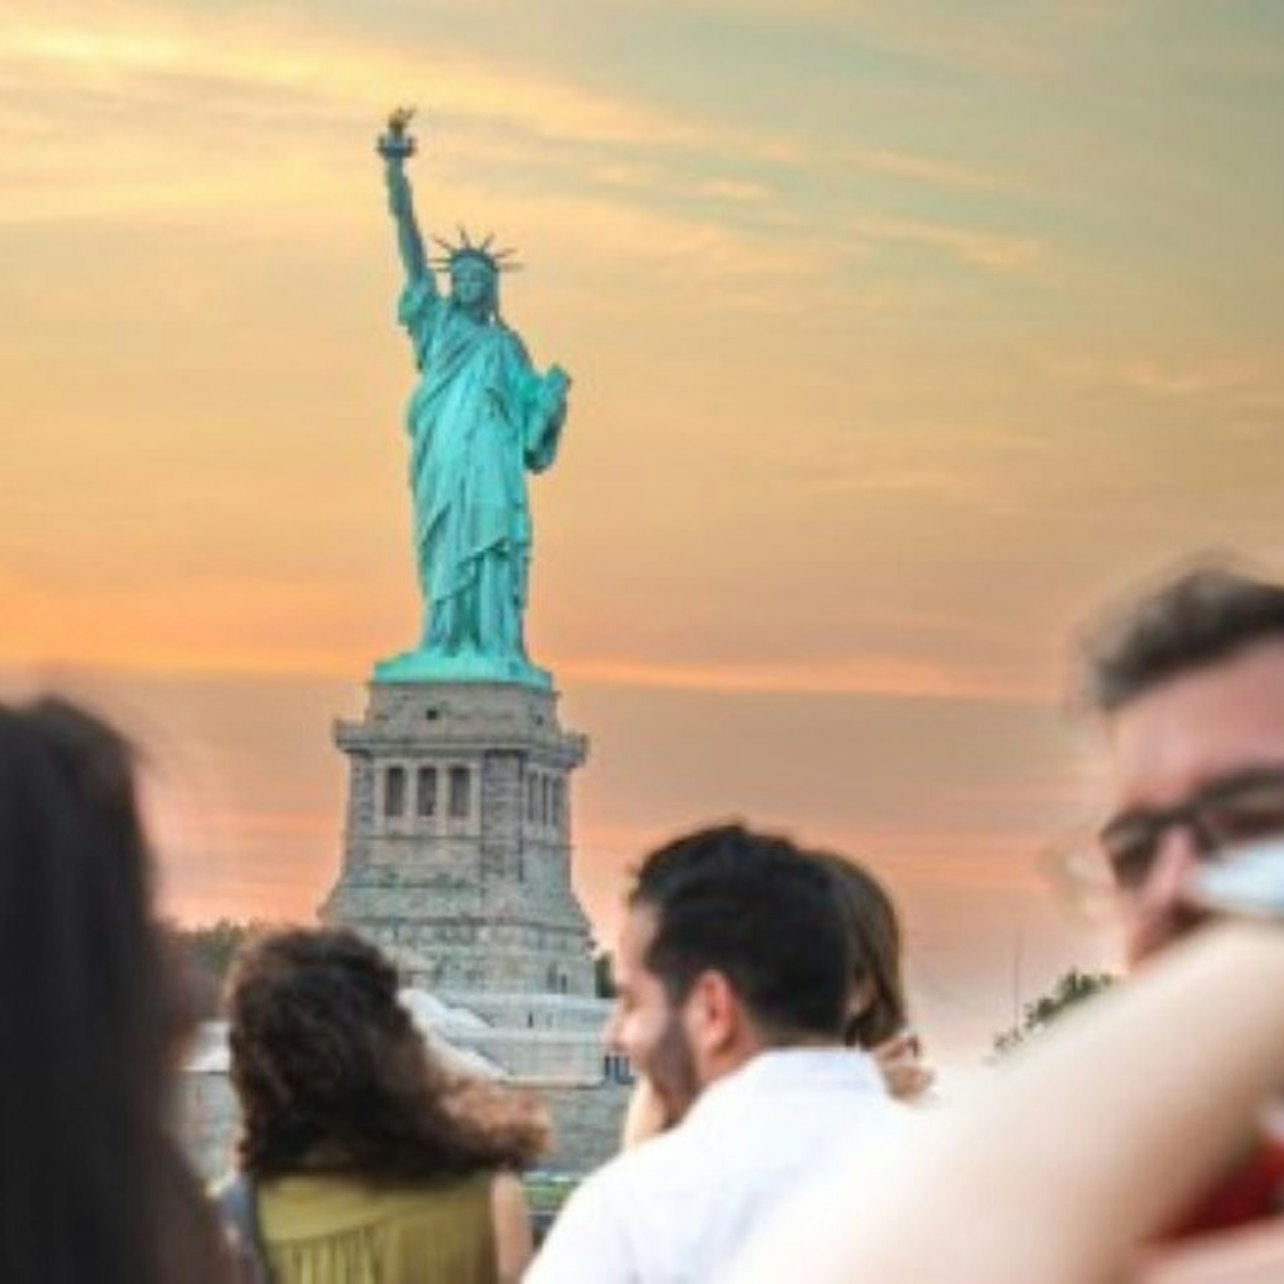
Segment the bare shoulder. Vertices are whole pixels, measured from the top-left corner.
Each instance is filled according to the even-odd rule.
[[[528,1201],[525,1188],[520,1177],[512,1172],[499,1172],[492,1177],[490,1186],[492,1208],[495,1212],[497,1221],[500,1215],[511,1215],[516,1212],[524,1214],[528,1208]]]
[[[505,1284],[518,1281],[532,1258],[534,1249],[528,1198],[519,1176],[508,1172],[499,1172],[491,1180],[491,1217],[495,1240],[500,1280]]]

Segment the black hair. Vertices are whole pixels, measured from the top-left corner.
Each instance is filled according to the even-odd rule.
[[[800,1034],[842,1036],[850,984],[852,963],[847,933],[828,875],[817,862],[786,838],[756,833],[737,823],[704,830],[678,839],[651,854],[641,866],[629,904],[653,910],[657,923],[645,960],[646,968],[660,979],[671,1002],[683,1003],[700,974],[713,969],[727,977],[765,1039],[769,1042]]]
[[[1183,572],[1135,601],[1092,632],[1085,645],[1086,665],[1084,692],[1087,704],[1099,712],[1110,714],[1168,679],[1230,658],[1251,646],[1270,639],[1284,642],[1284,586],[1221,566],[1207,566]]]
[[[218,1265],[214,1226],[168,1137],[162,1116],[165,1105],[167,1016],[158,932],[150,911],[150,864],[135,799],[131,750],[109,725],[60,699],[46,698],[26,708],[0,708],[0,1279],[136,1284],[213,1279]]]

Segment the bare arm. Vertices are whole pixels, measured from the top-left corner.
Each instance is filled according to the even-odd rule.
[[[1284,1064],[1284,929],[1231,923],[1208,929],[1047,1035],[1010,1067],[972,1107],[921,1122],[919,1134],[875,1164],[854,1164],[844,1184],[797,1208],[758,1244],[733,1281],[743,1284],[786,1278],[780,1268],[808,1250],[813,1284],[837,1284],[849,1280],[913,1280],[920,1284],[1100,1284],[1119,1279],[1140,1244],[1208,1183],[1253,1130],[1257,1110],[1279,1083]]]
[[[533,1256],[534,1249],[529,1204],[520,1178],[510,1173],[501,1173],[494,1178],[491,1188],[491,1208],[500,1280],[502,1284],[517,1284]]]
[[[1284,1277],[1284,1228],[1277,1219],[1268,1224],[1206,1238],[1157,1258],[1148,1271],[1141,1274],[1138,1284],[1278,1284]]]

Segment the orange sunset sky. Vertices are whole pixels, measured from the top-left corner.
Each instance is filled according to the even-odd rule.
[[[1064,712],[1071,632],[1104,600],[1177,558],[1215,545],[1284,569],[1284,166],[1284,7],[1241,0],[693,0],[108,2],[9,0],[0,8],[0,381],[5,407],[0,474],[0,663],[10,692],[53,681],[122,716],[149,748],[168,911],[183,918],[308,916],[336,875],[344,779],[329,723],[359,711],[371,662],[409,646],[418,628],[401,415],[414,370],[394,317],[399,274],[372,141],[390,105],[419,104],[416,193],[427,230],[495,230],[527,267],[505,281],[504,310],[541,365],[560,361],[576,378],[561,462],[532,485],[537,545],[528,633],[534,659],[556,672],[566,720],[594,743],[575,790],[578,885],[605,935],[628,862],[673,829],[734,812],[861,855],[893,885],[909,916],[922,1023],[950,1047],[975,1049],[1063,965],[1107,959],[1108,943],[1055,906],[1034,857],[1098,805],[1093,739]]]

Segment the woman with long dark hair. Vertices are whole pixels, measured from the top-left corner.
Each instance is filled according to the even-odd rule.
[[[847,928],[854,964],[849,1020],[846,1035],[847,1044],[873,1055],[893,1096],[909,1101],[921,1096],[932,1084],[936,1075],[924,1061],[918,1036],[910,1025],[903,973],[903,936],[896,908],[886,889],[866,868],[835,854],[825,853],[818,857],[830,875]]]
[[[483,1083],[454,1078],[433,1058],[398,998],[396,971],[378,950],[348,930],[293,930],[265,936],[247,947],[235,963],[228,990],[232,1079],[242,1107],[241,1170],[252,1184],[260,1236],[274,1278],[282,1284],[410,1284],[489,1284],[518,1279],[531,1253],[529,1219],[517,1173],[532,1162],[545,1142],[543,1119],[524,1101]]]
[[[201,1284],[228,1278],[225,1246],[202,1195],[169,1135],[164,1116],[170,1094],[166,1063],[176,1003],[167,995],[159,935],[151,910],[149,859],[135,795],[132,755],[126,742],[110,726],[65,701],[47,698],[25,708],[0,708],[0,1279],[55,1284]]]

